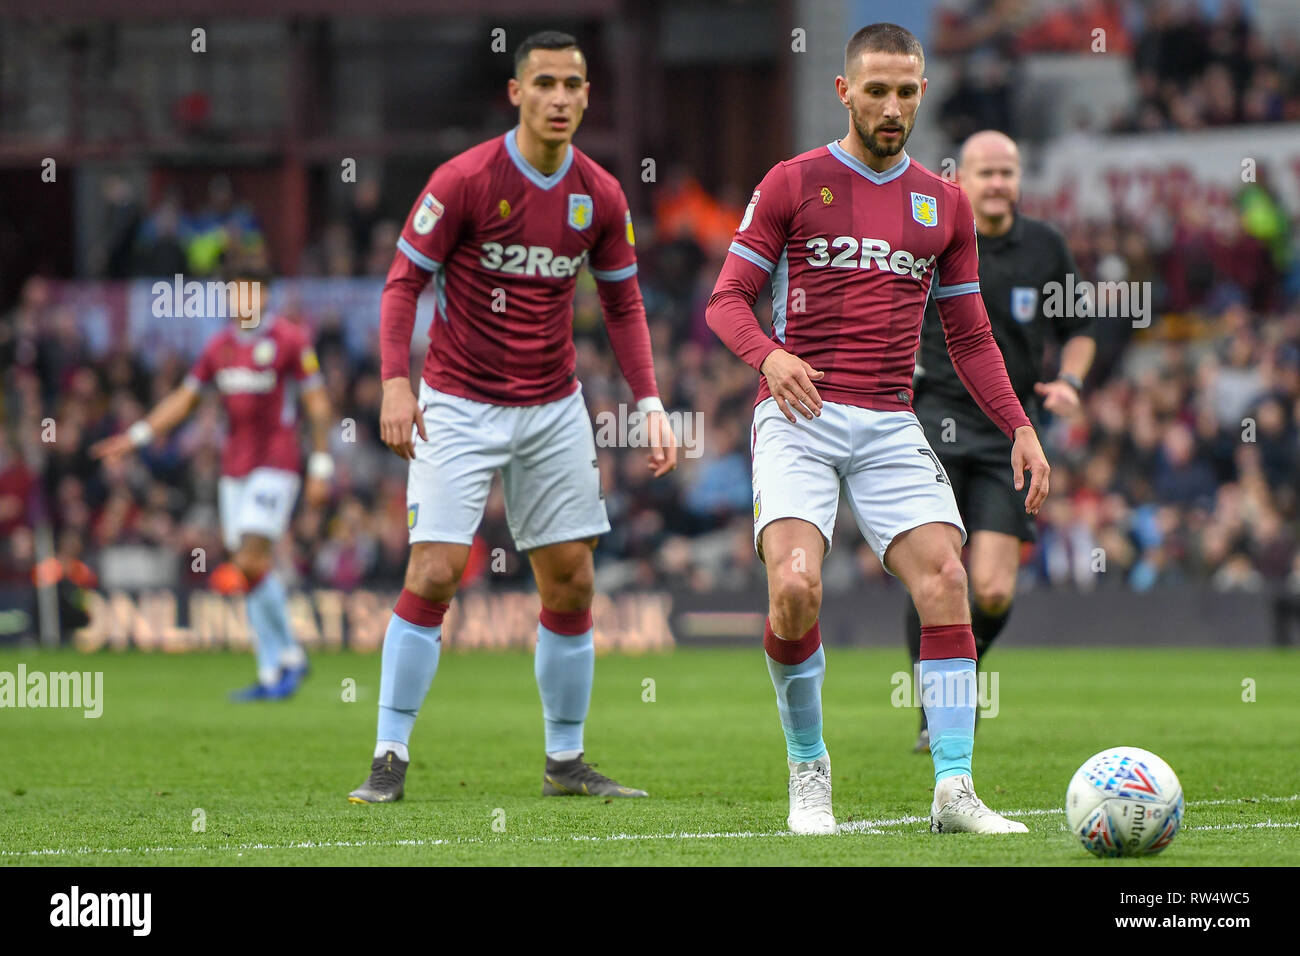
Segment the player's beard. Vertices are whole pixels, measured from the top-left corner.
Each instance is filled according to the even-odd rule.
[[[864,125],[856,111],[850,105],[850,115],[855,131],[864,147],[874,155],[882,158],[896,155],[902,151],[912,129],[900,120],[898,124],[902,131],[896,143],[892,145],[886,145],[877,140],[871,130]]]

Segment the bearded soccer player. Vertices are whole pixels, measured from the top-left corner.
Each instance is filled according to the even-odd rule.
[[[521,43],[507,92],[519,112],[519,126],[438,166],[409,214],[383,294],[381,309],[382,439],[410,464],[407,495],[411,550],[406,577],[383,643],[377,739],[369,779],[348,797],[356,803],[389,802],[403,797],[412,728],[438,668],[442,622],[466,564],[495,471],[502,473],[510,531],[519,550],[527,551],[542,600],[534,664],[544,719],[545,759],[542,795],[646,796],[598,773],[584,760],[584,731],[593,680],[593,547],[610,528],[600,487],[593,430],[575,372],[572,314],[576,275],[585,263],[596,280],[610,343],[648,428],[650,468],[657,478],[676,467],[676,443],[657,391],[646,318],[636,278],[634,239],[627,200],[615,179],[571,144],[589,100],[585,58],[570,35],[544,31]],[[409,381],[409,354],[417,297],[432,278],[436,292],[435,316],[417,402]]]
[[[861,531],[887,570],[902,580],[921,613],[921,690],[931,731],[935,775],[932,832],[1024,833],[1027,828],[992,811],[974,793],[972,769],[976,655],[961,550],[965,533],[949,482],[910,407],[914,359],[926,300],[936,298],[956,372],[987,416],[1013,441],[1010,478],[1019,489],[1031,471],[1026,509],[1036,513],[1048,493],[1048,462],[1009,380],[980,297],[974,223],[970,204],[959,188],[919,166],[903,151],[926,87],[923,50],[914,35],[893,24],[874,24],[853,35],[835,88],[851,119],[846,137],[776,165],[755,190],[709,303],[706,320],[729,348],[761,373],[752,434],[755,548],[768,569],[769,611],[764,643],[787,745],[790,829],[797,833],[834,833],[830,758],[822,736],[821,691],[826,665],[818,623],[822,560],[829,547],[842,488]],[[774,299],[772,336],[765,336],[751,308],[770,279]]]
[[[287,593],[274,565],[274,545],[286,531],[298,495],[300,458],[296,406],[301,401],[311,426],[314,450],[308,460],[306,498],[317,505],[327,500],[334,467],[328,448],[330,405],[310,339],[300,326],[261,311],[270,284],[264,273],[232,271],[225,290],[232,324],[209,339],[186,379],[143,418],[124,432],[94,444],[92,457],[113,459],[147,446],[180,425],[198,405],[205,387],[214,386],[226,411],[227,425],[218,493],[223,542],[244,579],[247,612],[256,647],[257,682],[234,696],[239,702],[291,697],[308,672],[307,658],[291,631],[286,609]]]
[[[1014,389],[1033,420],[1039,403],[1052,414],[1068,415],[1079,408],[1083,383],[1095,353],[1090,307],[1048,311],[1045,290],[1052,282],[1069,289],[1078,270],[1063,236],[1048,223],[1023,215],[1016,207],[1021,177],[1017,144],[1001,132],[986,130],[972,135],[962,147],[956,180],[971,203],[977,229],[981,294]],[[1024,509],[1025,491],[1012,489],[1005,480],[1006,437],[984,416],[963,387],[948,356],[935,302],[929,303],[923,325],[915,381],[914,409],[953,485],[954,494],[969,531],[968,564],[970,580],[972,626],[978,658],[982,660],[1011,614],[1022,543],[1036,540],[1034,520]],[[1054,381],[1043,381],[1043,349],[1049,333],[1061,344],[1060,372]],[[908,601],[904,628],[913,664],[919,659],[921,624],[914,605]],[[929,735],[923,711],[915,752],[928,751]]]

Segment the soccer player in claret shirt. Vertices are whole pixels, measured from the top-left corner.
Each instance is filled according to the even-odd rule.
[[[936,298],[955,370],[986,415],[1012,440],[1011,471],[1018,489],[1031,471],[1026,509],[1036,513],[1048,493],[1048,462],[1009,380],[980,297],[974,221],[970,204],[958,187],[920,167],[903,151],[925,89],[923,48],[912,34],[893,24],[874,24],[856,33],[846,47],[845,75],[836,79],[837,92],[851,119],[846,137],[774,166],[753,194],[707,308],[707,321],[727,346],[761,373],[752,434],[755,547],[766,565],[770,600],[764,643],[788,750],[790,828],[797,833],[833,833],[830,758],[822,737],[821,690],[826,664],[818,625],[821,562],[830,543],[842,488],[861,531],[887,570],[904,581],[922,621],[920,675],[935,771],[931,830],[994,833],[1024,832],[1026,828],[991,811],[975,794],[971,776],[975,706],[975,649],[961,549],[965,534],[951,487],[910,406],[914,358],[927,297]],[[764,336],[751,307],[769,279],[774,295],[772,337]]]
[[[585,59],[572,36],[548,31],[525,39],[517,52],[508,96],[519,111],[519,126],[438,166],[410,211],[383,294],[381,307],[382,439],[410,463],[407,500],[411,548],[407,574],[383,644],[377,741],[369,778],[348,797],[355,803],[389,802],[403,797],[411,730],[438,668],[443,617],[461,579],[495,471],[502,472],[508,520],[517,548],[528,553],[542,600],[534,665],[545,725],[544,795],[646,796],[595,772],[584,758],[583,734],[593,679],[593,546],[610,529],[600,488],[593,431],[575,371],[572,312],[576,275],[585,263],[596,278],[610,343],[640,411],[648,416],[649,468],[660,477],[676,466],[676,442],[658,396],[647,325],[637,281],[633,231],[626,197],[615,179],[571,144],[589,99]],[[418,295],[432,278],[436,292],[435,316],[417,401],[409,381],[409,351]]]
[[[291,631],[286,608],[286,592],[274,565],[274,545],[286,531],[300,487],[300,456],[295,403],[301,401],[310,423],[314,450],[308,460],[306,498],[315,505],[326,502],[334,466],[327,447],[331,410],[311,339],[299,325],[261,312],[270,281],[260,270],[233,271],[225,289],[233,322],[208,341],[187,377],[142,419],[125,432],[99,441],[90,451],[94,458],[115,458],[147,446],[182,423],[199,403],[204,388],[215,385],[228,419],[217,495],[223,541],[244,581],[247,613],[256,646],[257,682],[234,696],[240,702],[291,697],[308,672],[307,658]]]

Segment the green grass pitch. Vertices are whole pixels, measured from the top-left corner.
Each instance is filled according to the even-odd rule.
[[[683,650],[655,657],[600,657],[587,737],[588,757],[615,778],[651,791],[650,800],[541,799],[541,713],[528,654],[448,653],[417,725],[405,801],[389,806],[352,806],[344,798],[367,774],[374,729],[379,657],[318,654],[310,681],[292,702],[234,705],[225,694],[252,678],[253,660],[246,656],[0,652],[0,671],[103,670],[105,708],[99,720],[58,709],[0,709],[0,865],[650,864],[867,865],[999,864],[1105,866],[1300,864],[1300,655],[1277,651],[997,649],[986,664],[999,672],[1000,714],[980,722],[974,776],[984,801],[1028,824],[1028,836],[931,835],[926,827],[933,774],[929,757],[910,754],[917,712],[892,707],[890,676],[906,665],[901,651],[829,649],[825,735],[833,758],[835,810],[844,832],[827,838],[784,835],[787,773],[772,689],[760,650]],[[1064,830],[1062,800],[1071,773],[1089,754],[1117,744],[1147,747],[1167,759],[1180,776],[1189,803],[1183,830],[1164,855],[1144,860],[1096,861]],[[1255,701],[1243,701],[1245,679],[1254,680]],[[348,679],[355,681],[355,701],[344,701]]]

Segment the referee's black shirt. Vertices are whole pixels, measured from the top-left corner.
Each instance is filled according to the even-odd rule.
[[[997,344],[1003,354],[1011,384],[1030,418],[1037,420],[1037,397],[1032,386],[1041,380],[1045,339],[1049,329],[1060,344],[1079,334],[1091,334],[1092,318],[1075,314],[1047,317],[1044,307],[1053,282],[1062,284],[1055,300],[1063,306],[1052,311],[1078,313],[1077,301],[1068,301],[1065,293],[1081,280],[1064,237],[1051,225],[1016,212],[1010,231],[998,237],[978,236],[979,275],[981,292]],[[946,340],[934,298],[928,300],[922,328],[917,365],[916,402],[936,402],[955,412],[967,412],[996,432],[957,376],[946,348]],[[1068,283],[1067,274],[1074,275],[1073,284]]]

